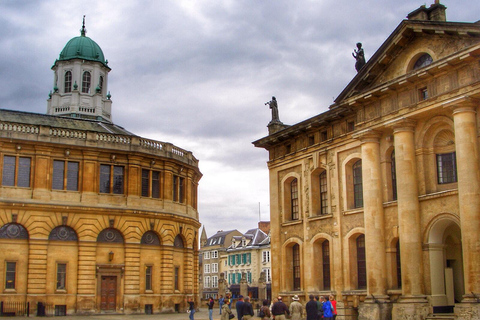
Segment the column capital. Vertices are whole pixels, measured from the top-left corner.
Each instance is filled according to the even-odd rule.
[[[379,143],[382,133],[381,131],[370,129],[365,129],[353,135],[352,134],[352,138],[359,140],[363,143],[370,142],[374,142]]]
[[[417,123],[415,120],[403,117],[403,118],[396,119],[386,123],[386,126],[393,129],[394,134],[400,132],[409,131],[413,132]]]
[[[442,107],[445,108],[453,110],[453,113],[470,112],[476,112],[476,108],[480,105],[480,99],[474,98],[470,96],[466,95],[467,96],[462,96],[442,103]]]

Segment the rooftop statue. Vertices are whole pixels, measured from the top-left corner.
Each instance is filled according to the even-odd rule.
[[[364,51],[362,47],[362,42],[361,44],[360,42],[356,44],[357,48],[352,54],[352,55],[356,60],[355,67],[358,73],[360,71],[362,67],[366,64],[364,53]]]
[[[278,107],[277,102],[275,96],[272,96],[272,100],[268,102],[265,103],[265,105],[269,105],[269,108],[272,109],[272,121],[270,122],[280,122],[279,118]]]

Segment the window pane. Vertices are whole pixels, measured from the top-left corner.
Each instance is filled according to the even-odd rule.
[[[110,193],[110,166],[108,165],[101,165],[100,168],[100,193]]]
[[[152,197],[155,198],[160,198],[160,172],[156,171],[152,171]]]
[[[173,201],[178,201],[178,181],[179,177],[178,176],[174,176],[173,179]]]
[[[391,155],[391,170],[392,188],[392,192],[393,200],[397,200],[397,192],[396,177],[395,158],[395,152],[393,151]]]
[[[352,168],[353,170],[353,175],[354,197],[354,206],[355,208],[359,208],[363,207],[363,198],[362,177],[362,164],[361,159],[354,164]]]
[[[356,242],[357,246],[357,263],[358,285],[358,289],[364,289],[367,287],[366,270],[365,244],[365,237],[366,236],[362,235],[357,238]]]
[[[31,159],[29,158],[20,157],[19,160],[19,167],[17,181],[17,186],[20,187],[30,187],[30,167]]]
[[[453,153],[441,154],[437,154],[437,167],[438,183],[441,184],[452,183],[457,182],[456,169],[456,156],[454,151]]]
[[[10,156],[4,156],[3,166],[3,170],[2,185],[7,186],[14,186],[15,180],[15,165],[16,157]]]
[[[180,203],[184,203],[185,201],[185,193],[184,178],[180,177],[179,180],[179,201]]]
[[[396,262],[397,280],[397,288],[401,288],[402,286],[401,267],[400,248],[400,243],[401,242],[397,241],[396,248]]]
[[[146,268],[145,279],[145,290],[152,290],[152,268],[151,266],[147,266]]]
[[[7,262],[6,265],[6,273],[5,277],[6,279],[5,284],[5,288],[8,289],[15,289],[15,285],[16,267],[16,262]]]
[[[86,71],[88,72],[84,72],[82,82],[82,93],[89,93],[90,91],[91,77],[90,72]]]
[[[298,196],[298,184],[297,179],[294,179],[291,183],[291,206],[292,220],[297,220],[299,219],[299,215]]]
[[[53,168],[52,185],[52,189],[57,190],[63,190],[64,182],[64,161],[59,161],[55,160],[53,163]]]
[[[57,264],[57,289],[65,289],[66,287],[66,264],[59,264],[61,263]]]
[[[322,248],[323,276],[323,290],[330,290],[330,260],[329,247],[329,243],[326,239],[322,244]]]
[[[142,178],[141,191],[141,195],[144,197],[148,197],[149,195],[149,179],[150,171],[145,169],[142,169]]]
[[[320,193],[321,209],[321,213],[322,215],[327,214],[328,205],[327,204],[327,182],[326,171],[323,171],[320,175]]]
[[[79,167],[79,163],[77,162],[68,162],[67,167],[67,190],[72,191],[78,191],[78,181]]]
[[[293,290],[295,291],[300,290],[300,254],[299,245],[295,244],[292,249],[293,267]]]
[[[177,267],[175,267],[175,286],[174,284],[175,290],[179,290],[179,268]]]
[[[113,172],[114,178],[113,193],[116,194],[123,194],[124,192],[124,167],[122,166],[114,166]]]
[[[104,80],[103,76],[100,76],[99,79],[99,84],[100,92],[98,93],[102,94],[103,92],[103,80]]]
[[[72,79],[72,75],[70,71],[67,71],[65,74],[65,80],[64,84],[65,88],[64,87],[64,92],[67,93],[71,92]]]

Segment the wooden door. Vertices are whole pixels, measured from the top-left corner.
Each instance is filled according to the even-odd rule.
[[[101,281],[101,311],[116,311],[116,297],[117,277],[115,276],[102,276]]]

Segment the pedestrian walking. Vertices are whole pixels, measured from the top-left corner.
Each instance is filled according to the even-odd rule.
[[[209,315],[209,320],[213,320],[213,311],[214,301],[213,297],[210,297],[209,301],[206,303],[208,307]]]
[[[195,308],[194,303],[192,298],[189,298],[188,301],[189,307],[188,311],[189,309],[189,318],[190,320],[194,320],[194,318]]]
[[[222,309],[221,320],[229,320],[231,315],[233,314],[230,308],[230,304],[231,304],[229,299],[227,298],[224,299],[224,305],[223,303]]]
[[[219,313],[221,316],[222,312],[222,309],[224,302],[225,299],[224,299],[223,295],[220,295],[219,302],[218,300],[219,306]]]

